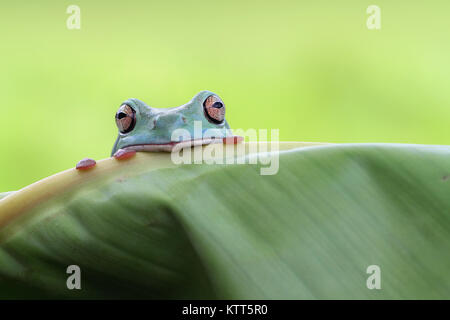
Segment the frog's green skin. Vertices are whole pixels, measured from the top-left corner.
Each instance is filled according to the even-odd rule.
[[[214,138],[223,138],[232,136],[232,133],[226,120],[219,124],[211,122],[205,113],[204,107],[204,103],[207,98],[212,95],[218,96],[212,92],[208,91],[201,91],[189,102],[181,106],[172,108],[162,108],[164,109],[150,107],[143,102],[137,99],[129,99],[122,103],[129,106],[135,111],[136,122],[134,127],[130,132],[124,133],[119,132],[118,137],[113,147],[111,155],[114,155],[119,149],[132,149],[138,151],[170,151],[174,144],[191,139],[181,138],[172,140],[172,132],[177,129],[184,129],[188,131],[191,138],[194,138],[194,121],[201,122],[203,144],[211,143],[210,139],[211,135],[211,130],[205,134],[205,130],[212,129]]]
[[[176,146],[180,148],[213,143],[237,143],[242,141],[242,137],[233,136],[225,117],[225,106],[219,96],[209,91],[201,91],[189,102],[181,106],[172,108],[154,108],[150,107],[140,100],[132,98],[122,103],[116,115],[116,123],[119,129],[119,133],[110,155],[119,160],[130,158],[138,151],[162,151],[171,152]],[[76,169],[85,170],[96,166],[96,161],[88,157],[77,162]],[[172,133],[181,133],[176,129],[182,129],[183,135]]]

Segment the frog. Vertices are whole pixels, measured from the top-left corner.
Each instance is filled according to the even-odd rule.
[[[225,105],[219,95],[207,90],[203,90],[195,95],[189,102],[178,107],[166,108],[156,108],[148,106],[145,102],[135,98],[126,99],[120,106],[115,115],[115,121],[119,132],[111,152],[111,157],[121,161],[131,158],[138,152],[170,152],[184,148],[214,143],[235,144],[239,143],[244,139],[239,136],[234,136],[225,116]],[[95,167],[96,161],[90,158],[84,158],[76,164],[76,170],[86,170]],[[180,132],[185,133],[178,135],[173,133]]]

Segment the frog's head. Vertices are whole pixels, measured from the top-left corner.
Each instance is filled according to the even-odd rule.
[[[130,149],[138,151],[170,151],[175,144],[182,142],[187,143],[199,138],[209,142],[211,138],[223,138],[231,136],[231,131],[225,117],[225,105],[219,96],[209,91],[202,91],[195,96],[191,101],[179,107],[162,109],[150,107],[143,102],[137,99],[129,99],[122,103],[115,117],[117,126],[119,130],[119,134],[112,151],[112,156],[118,149]],[[176,129],[183,129],[182,131],[190,134],[182,135],[171,135]]]

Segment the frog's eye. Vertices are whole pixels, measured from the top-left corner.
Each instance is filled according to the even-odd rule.
[[[216,124],[220,124],[224,122],[225,116],[225,106],[223,102],[218,96],[214,95],[209,95],[206,99],[203,104],[206,117],[209,121]]]
[[[116,114],[115,118],[116,124],[118,128],[121,133],[127,133],[133,130],[134,127],[136,122],[135,110],[129,106],[125,104],[119,108],[119,109]]]

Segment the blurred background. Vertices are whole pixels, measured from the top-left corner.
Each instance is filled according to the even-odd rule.
[[[136,97],[155,107],[173,107],[187,102],[198,92],[205,89],[217,92],[226,103],[228,120],[232,128],[279,128],[281,140],[328,142],[386,142],[428,144],[450,144],[450,19],[450,4],[449,0],[411,1],[358,0],[326,1],[133,1],[45,1],[2,1],[0,13],[1,29],[0,89],[2,96],[0,135],[0,192],[18,189],[47,176],[75,166],[76,162],[85,157],[100,159],[108,157],[117,134],[114,115],[121,102],[130,97]],[[381,30],[369,30],[366,25],[368,6],[374,4],[381,8]],[[81,29],[69,30],[66,25],[68,6],[75,4],[81,8]]]

